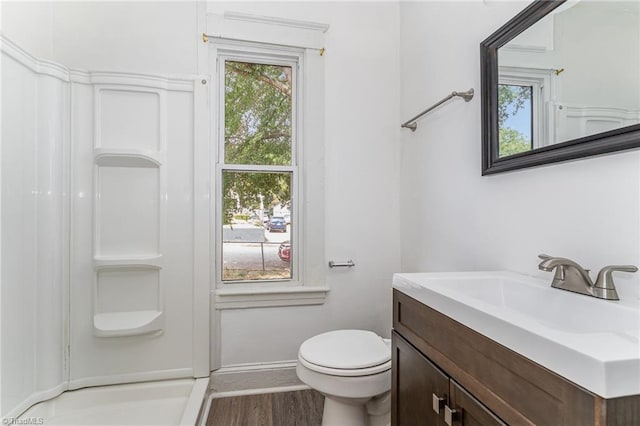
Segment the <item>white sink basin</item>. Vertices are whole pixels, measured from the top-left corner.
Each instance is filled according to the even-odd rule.
[[[640,394],[640,309],[617,302],[604,300],[556,289],[550,287],[551,275],[548,281],[514,273],[499,272],[425,273],[394,274],[394,288],[534,361],[596,394],[606,398]]]

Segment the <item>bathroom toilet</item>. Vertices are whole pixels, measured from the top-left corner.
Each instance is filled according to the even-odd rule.
[[[358,330],[336,330],[317,335],[306,340],[300,346],[296,371],[300,380],[325,396],[322,426],[388,426],[390,422],[391,356],[390,340],[381,337],[370,331]]]

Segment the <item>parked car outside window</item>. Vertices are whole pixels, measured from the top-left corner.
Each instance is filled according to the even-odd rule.
[[[285,219],[282,217],[273,217],[269,220],[268,224],[268,228],[269,232],[274,232],[278,231],[281,232],[285,232],[287,231],[287,227]]]
[[[291,247],[290,242],[291,241],[287,240],[280,244],[278,251],[278,255],[282,261],[290,262],[291,256]]]

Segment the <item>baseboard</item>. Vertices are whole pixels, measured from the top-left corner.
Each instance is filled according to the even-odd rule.
[[[296,385],[267,388],[251,389],[234,391],[222,392],[218,392],[210,394],[210,399],[250,395],[256,395],[270,393],[276,393],[312,389],[307,385],[303,384],[301,385]]]
[[[214,371],[215,374],[237,373],[263,371],[283,369],[290,369],[295,368],[297,364],[297,360],[292,360],[290,361],[267,362],[261,363],[253,363],[239,364],[224,366]]]

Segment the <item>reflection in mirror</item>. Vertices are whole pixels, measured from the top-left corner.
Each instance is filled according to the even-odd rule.
[[[498,109],[499,131],[499,144],[500,148],[499,155],[502,157],[528,151],[532,149],[533,132],[532,131],[533,120],[532,115],[532,98],[533,90],[532,86],[503,83],[498,84]]]
[[[498,157],[501,158],[543,147],[640,123],[640,1],[586,1],[567,1],[503,46],[498,49]]]

